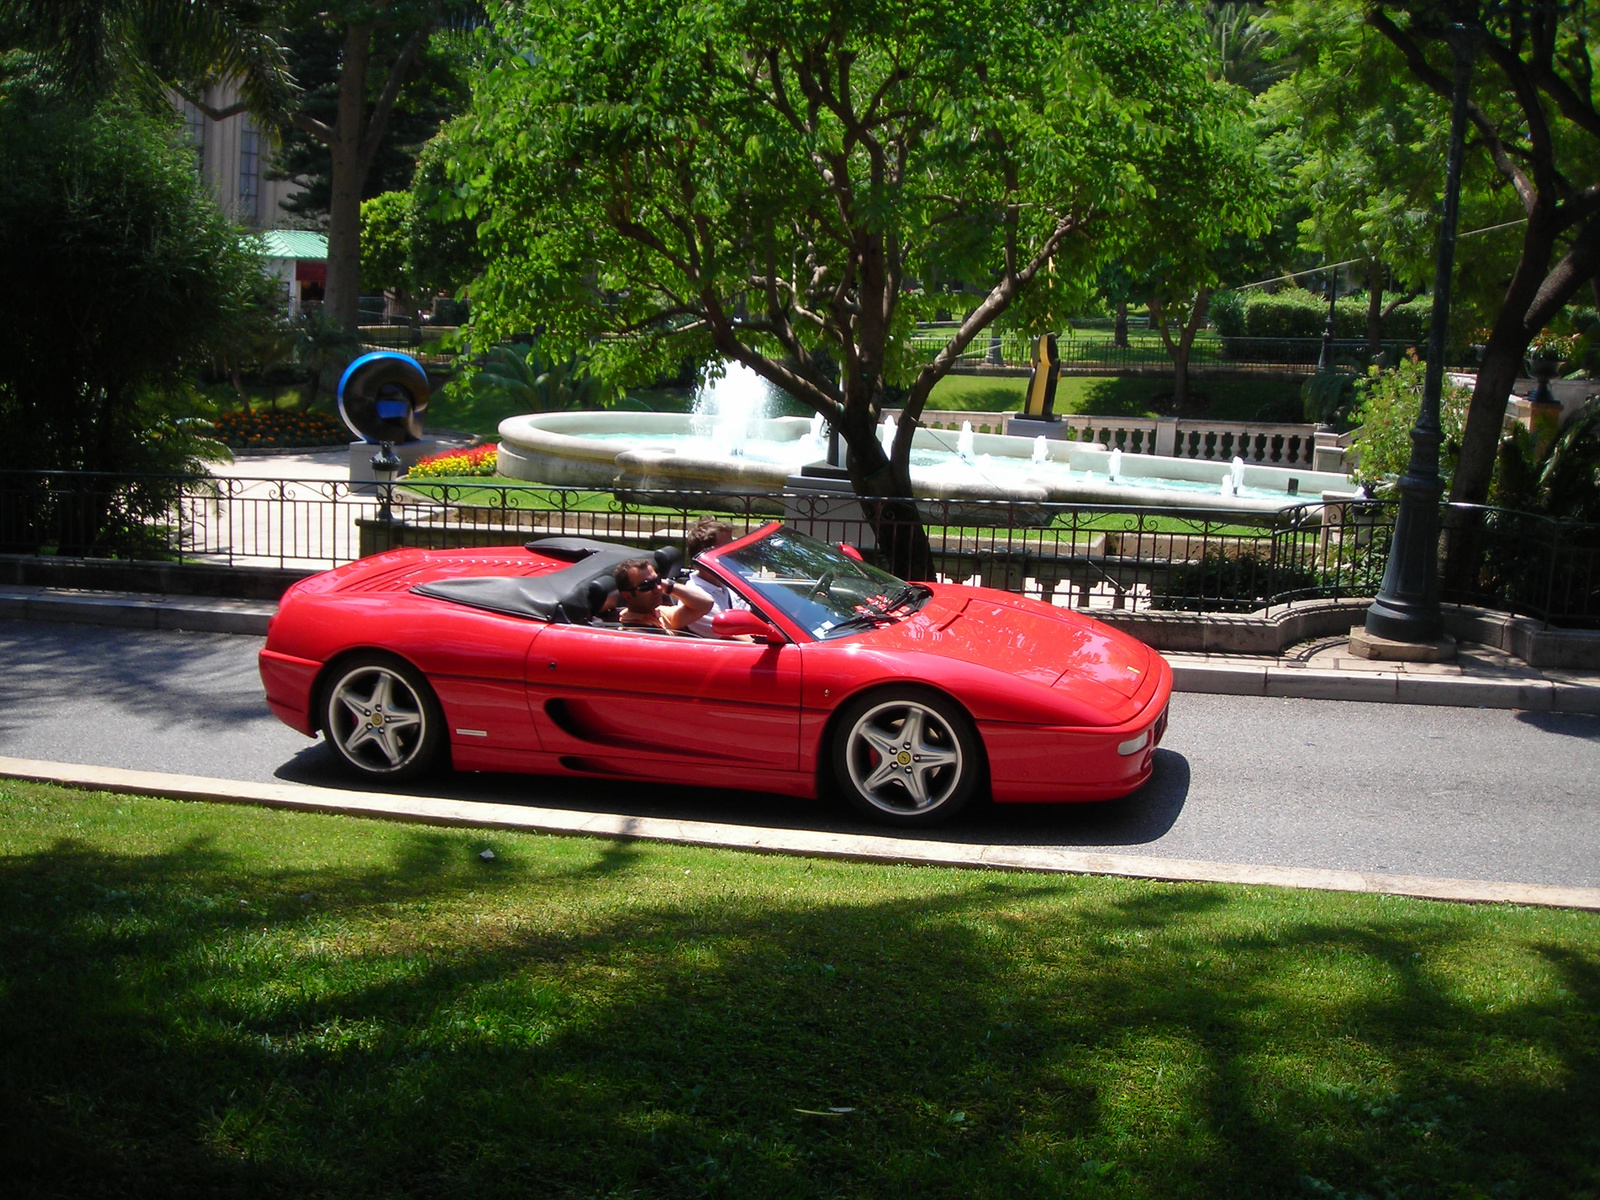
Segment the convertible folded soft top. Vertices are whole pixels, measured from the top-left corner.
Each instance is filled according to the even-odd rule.
[[[564,537],[526,543],[529,550],[549,557],[571,561],[572,565],[539,576],[490,576],[447,579],[419,584],[410,589],[415,594],[517,617],[555,624],[583,624],[604,610],[614,589],[614,569],[621,563],[635,557],[653,557],[659,574],[670,574],[683,559],[676,546],[650,553],[641,549],[588,539]]]

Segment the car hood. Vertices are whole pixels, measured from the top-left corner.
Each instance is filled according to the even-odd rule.
[[[915,617],[875,631],[874,646],[886,649],[898,646],[983,667],[1042,686],[1072,690],[1083,699],[1128,700],[1144,689],[1155,666],[1154,652],[1138,640],[1073,611],[983,589],[946,589],[941,589]]]

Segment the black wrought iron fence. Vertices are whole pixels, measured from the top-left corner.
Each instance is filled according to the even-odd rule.
[[[511,483],[382,485],[319,480],[103,475],[0,470],[0,553],[319,569],[396,546],[465,547],[512,544],[547,536],[578,535],[656,546],[681,542],[696,519],[716,513],[742,531],[779,518],[827,540],[855,544],[871,557],[912,523],[893,516],[892,503],[838,494],[615,493]],[[1272,512],[924,499],[916,504],[936,575],[947,581],[982,584],[1073,607],[1228,612],[1255,611],[1310,597],[1372,596],[1381,582],[1395,515],[1391,503],[1363,500],[1307,503]],[[1447,591],[1444,598],[1524,614],[1567,626],[1600,626],[1600,526],[1577,526],[1501,509],[1457,509],[1481,544],[1481,567],[1468,586]]]

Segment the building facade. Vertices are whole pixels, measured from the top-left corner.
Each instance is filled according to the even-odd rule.
[[[196,154],[196,168],[225,214],[238,223],[250,228],[275,229],[289,225],[292,217],[281,207],[283,201],[300,190],[292,180],[268,180],[266,168],[270,160],[271,139],[253,118],[243,112],[214,122],[196,105],[181,98],[175,102],[183,117],[187,141]],[[231,84],[211,87],[202,98],[209,108],[222,112],[237,100],[237,91]]]

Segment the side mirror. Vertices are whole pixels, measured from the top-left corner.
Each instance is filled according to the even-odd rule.
[[[770,645],[783,645],[789,640],[779,629],[751,611],[744,609],[731,609],[716,614],[712,620],[712,631],[718,638],[731,638],[745,636]]]
[[[864,561],[861,552],[851,544],[840,542],[837,548],[846,556],[858,562]]]

